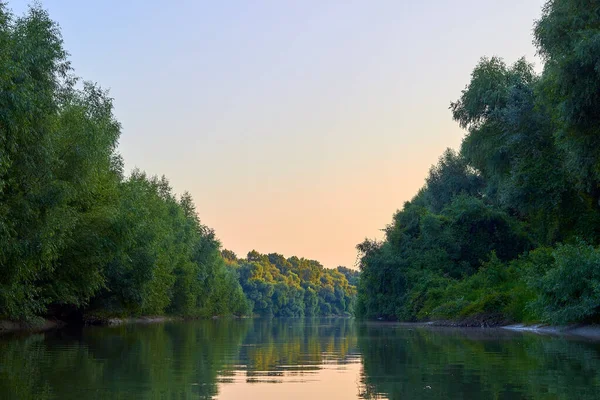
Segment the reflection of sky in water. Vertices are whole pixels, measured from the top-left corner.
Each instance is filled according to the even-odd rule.
[[[219,383],[219,399],[354,399],[363,391],[360,381],[361,371],[360,359],[356,358],[352,364],[347,364],[342,367],[328,364],[315,371],[291,372],[285,371],[276,377],[269,376],[267,372],[258,376],[248,377],[244,371],[238,371],[231,380]]]
[[[529,399],[597,400],[600,392],[600,343],[596,342],[490,329],[453,329],[382,323],[359,323],[351,319],[306,320],[245,319],[241,320],[194,321],[144,325],[127,325],[110,328],[85,328],[81,330],[0,338],[0,398],[5,399],[196,399],[367,399]]]
[[[228,371],[222,371],[217,379],[219,399],[284,399],[355,398],[362,392],[361,375],[361,359],[356,344],[355,328],[350,320],[334,320],[326,323],[318,322],[304,334],[297,330],[298,322],[283,324],[283,328],[276,329],[280,334],[287,332],[293,344],[278,338],[269,338],[274,340],[266,342],[243,343],[240,348],[240,355],[234,360]]]

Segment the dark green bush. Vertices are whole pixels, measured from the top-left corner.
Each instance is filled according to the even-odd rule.
[[[538,294],[537,299],[531,303],[531,307],[546,321],[555,324],[565,324],[581,322],[600,322],[600,249],[581,242],[574,245],[558,245],[552,252],[552,261],[541,265],[537,264],[529,279],[529,284]]]

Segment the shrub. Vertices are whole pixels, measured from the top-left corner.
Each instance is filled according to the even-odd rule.
[[[600,250],[584,243],[580,242],[574,245],[558,245],[551,253],[552,258],[550,263],[544,264],[535,264],[528,281],[530,286],[537,292],[538,296],[530,305],[541,316],[544,321],[557,324],[564,324],[586,322],[596,322],[600,320]]]

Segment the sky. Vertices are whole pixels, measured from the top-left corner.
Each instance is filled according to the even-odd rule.
[[[523,56],[541,68],[532,41],[532,24],[540,15],[544,0],[373,0],[353,1],[303,0],[205,1],[41,0],[42,5],[58,23],[76,75],[109,89],[122,130],[119,148],[128,171],[136,167],[152,174],[167,175],[176,193],[191,192],[202,222],[214,229],[225,247],[244,257],[252,248],[262,253],[274,252],[319,260],[323,265],[356,267],[356,244],[367,238],[380,240],[395,211],[414,196],[423,183],[429,169],[447,147],[458,148],[465,133],[452,120],[448,105],[459,97],[480,57],[499,55],[510,64]],[[14,14],[25,12],[30,1],[7,1]]]

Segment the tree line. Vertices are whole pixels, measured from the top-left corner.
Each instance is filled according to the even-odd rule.
[[[239,281],[249,303],[249,308],[256,314],[263,316],[290,317],[341,315],[352,315],[356,293],[356,287],[348,282],[358,282],[358,272],[344,267],[333,269],[324,268],[318,261],[293,256],[286,259],[283,255],[275,253],[264,255],[254,251],[249,252],[246,259],[238,259],[235,253],[225,249],[222,254],[226,261],[236,272],[239,277]]]
[[[304,296],[305,290],[314,291],[319,314],[347,312],[353,292],[344,275],[320,270],[313,281],[307,284],[292,272],[247,272],[265,262],[251,259],[235,268],[221,256],[221,246],[213,230],[200,222],[189,192],[176,196],[165,177],[149,176],[138,169],[126,175],[117,147],[121,128],[113,113],[113,103],[107,92],[95,84],[80,80],[71,68],[58,26],[40,6],[32,6],[24,16],[16,17],[0,2],[0,318],[23,320],[46,315],[58,316],[86,314],[97,317],[170,314],[191,317],[252,313],[252,307],[261,314],[294,315],[312,314],[313,309],[300,302],[284,302],[284,296]],[[249,297],[248,287],[262,284],[275,297],[266,304]]]
[[[499,57],[482,58],[472,73],[470,81],[457,100],[449,105],[453,118],[466,132],[459,151],[447,150],[430,170],[422,189],[395,214],[391,223],[386,227],[384,241],[366,240],[357,246],[362,255],[357,307],[358,314],[365,317],[414,321],[446,319],[480,325],[521,321],[563,324],[600,321],[600,83],[600,9],[591,3],[574,0],[549,0],[534,27],[534,42],[544,63],[542,73],[536,73],[532,65],[522,58],[510,66]]]

